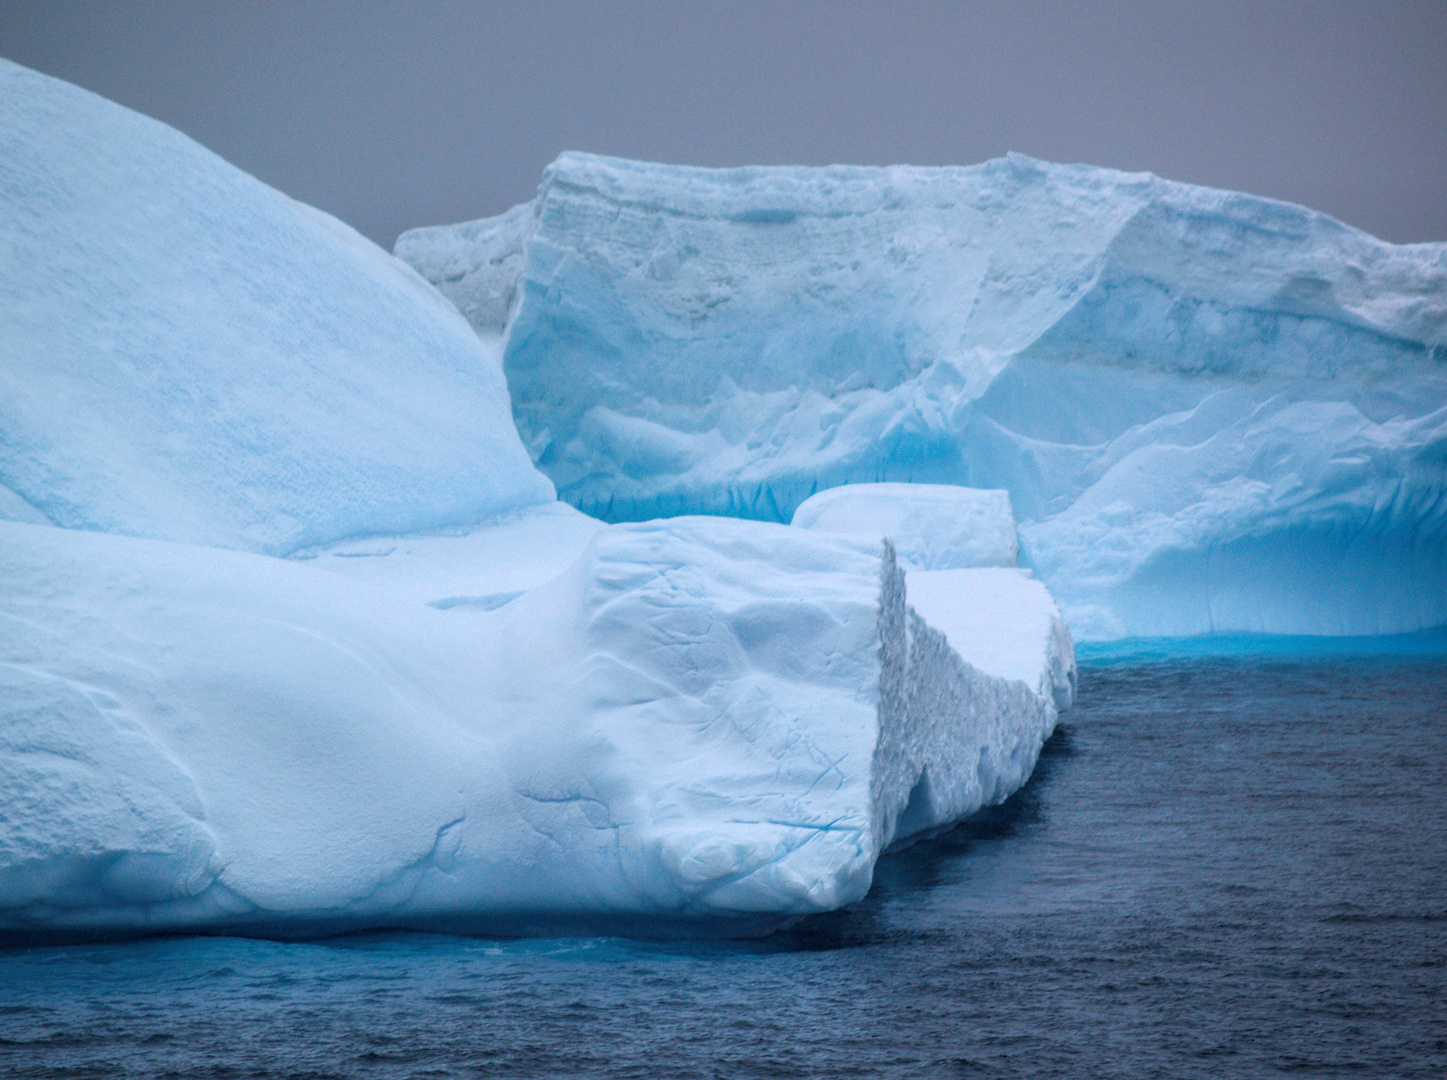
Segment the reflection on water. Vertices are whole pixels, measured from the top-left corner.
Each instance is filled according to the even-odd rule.
[[[974,1076],[1447,1076],[1447,658],[1317,657],[1288,662],[1245,654],[1169,661],[1137,656],[1102,657],[1083,671],[1081,705],[1047,746],[1032,782],[1006,804],[881,861],[872,894],[853,910],[810,919],[762,941],[665,943],[588,939],[507,942],[384,933],[308,943],[169,938],[120,945],[0,951],[0,1074],[28,1076],[681,1076],[717,1077]]]

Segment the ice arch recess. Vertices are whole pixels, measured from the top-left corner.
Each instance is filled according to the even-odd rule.
[[[1008,490],[1020,522],[1021,561],[1041,573],[1081,638],[1239,631],[1348,634],[1408,631],[1447,622],[1447,244],[1390,245],[1303,207],[1126,173],[1010,157],[967,168],[695,169],[567,153],[546,170],[537,199],[498,218],[404,233],[396,251],[449,296],[483,337],[501,341],[516,422],[534,458],[569,502],[615,522],[694,512],[784,520],[814,491],[850,482],[929,481]]]

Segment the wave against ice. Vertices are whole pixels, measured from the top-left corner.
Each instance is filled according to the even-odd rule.
[[[1389,245],[1306,208],[1134,174],[1011,157],[967,168],[694,169],[566,153],[546,171],[536,200],[499,218],[404,233],[396,250],[456,303],[482,335],[505,341],[505,366],[523,442],[569,502],[610,521],[702,512],[786,521],[811,493],[850,482],[913,481],[1007,489],[1020,519],[1022,558],[1054,589],[1076,632],[1090,638],[1239,631],[1331,634],[1396,632],[1447,622],[1447,244]]]

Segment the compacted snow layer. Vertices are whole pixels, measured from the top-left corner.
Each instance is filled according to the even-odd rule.
[[[861,898],[883,848],[1005,797],[1026,778],[1057,713],[1041,664],[997,674],[972,663],[906,605],[905,581],[888,545],[764,523],[706,517],[603,527],[572,512],[533,511],[470,535],[378,538],[370,552],[344,549],[292,559],[0,521],[0,937],[196,928],[296,934],[384,924],[520,932],[540,927],[618,925],[653,934],[686,927],[755,931]],[[997,613],[1002,633],[1030,638],[1041,593]],[[479,574],[469,557],[482,552],[517,569]],[[560,574],[538,550],[579,552]],[[478,602],[436,603],[475,590]]]
[[[846,485],[821,491],[803,502],[794,513],[791,525],[845,535],[889,538],[901,563],[906,569],[939,570],[975,567],[1016,567],[1019,547],[1017,527],[1007,491],[980,490],[951,485],[883,483]]]
[[[409,268],[335,220],[269,189],[172,129],[72,86],[0,61],[0,517],[278,554],[363,533],[398,532],[473,522],[555,497],[518,442],[498,361],[451,306]]]
[[[546,170],[536,201],[495,219],[405,233],[396,250],[451,298],[488,340],[499,340],[523,442],[568,502],[610,521],[703,512],[786,521],[813,492],[847,483],[903,480],[1007,489],[1019,518],[1022,559],[1052,587],[1077,634],[1091,638],[1240,631],[1349,634],[1407,631],[1447,621],[1447,244],[1389,245],[1306,208],[1132,174],[1011,157],[966,168],[695,169],[566,154]]]

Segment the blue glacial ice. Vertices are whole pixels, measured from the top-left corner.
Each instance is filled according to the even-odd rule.
[[[496,332],[479,337],[429,283],[340,224],[257,183],[170,129],[62,83],[0,61],[0,597],[0,940],[193,929],[291,935],[398,925],[514,933],[565,928],[753,932],[861,898],[882,850],[1005,798],[1026,779],[1071,685],[1067,636],[1046,590],[1012,566],[1014,523],[999,493],[945,495],[975,508],[980,537],[951,524],[937,552],[918,533],[940,510],[916,491],[825,514],[809,528],[706,516],[611,526],[558,501],[513,427]],[[928,570],[924,552],[986,564]],[[912,553],[907,576],[885,538],[896,532]],[[910,583],[927,572],[950,576],[917,598]]]
[[[685,169],[568,153],[547,169],[536,199],[497,218],[404,233],[395,250],[456,303],[483,339],[499,345],[523,442],[567,502],[610,521],[700,512],[787,521],[810,494],[847,483],[925,482],[1007,490],[1020,521],[1021,560],[1050,585],[1076,634],[1088,638],[1240,632],[1358,634],[1403,632],[1447,623],[1447,244],[1390,245],[1300,206],[1125,173],[1011,157],[965,168]]]

